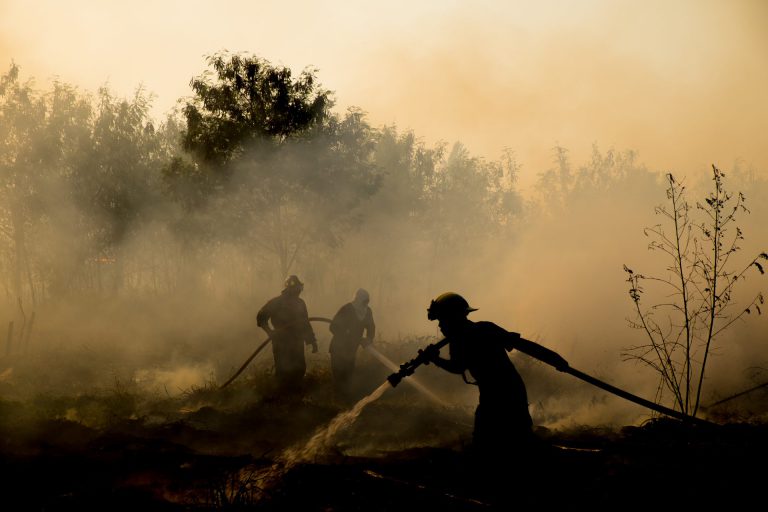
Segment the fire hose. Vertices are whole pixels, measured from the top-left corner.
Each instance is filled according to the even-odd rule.
[[[241,366],[233,376],[220,386],[220,390],[227,386],[238,377],[256,356],[268,345],[273,338],[269,337],[262,342],[245,362]],[[369,345],[364,345],[366,350],[390,370],[397,370],[396,364],[391,361]],[[411,379],[410,383],[440,405],[446,405],[441,399],[417,381]],[[316,321],[320,322],[331,323],[331,319],[323,317],[309,317],[309,321]]]
[[[578,370],[568,365],[564,367],[554,367],[560,371],[569,374],[586,382],[627,400],[655,411],[678,419],[682,421],[703,425],[716,426],[716,424],[661,405],[628,392]],[[416,357],[409,361],[400,365],[400,369],[386,378],[394,388],[406,377],[412,375],[419,366],[430,363],[431,355],[449,343],[447,339],[442,340],[428,346],[424,349],[419,349]],[[230,379],[220,386],[220,390],[227,386],[239,376],[250,363],[272,340],[271,336],[263,341]],[[317,321],[330,323],[331,319],[323,317],[309,317],[308,321]],[[535,343],[528,340],[522,340],[528,343]]]
[[[726,402],[765,387],[768,386],[768,381],[758,385],[750,388],[717,401],[705,407],[702,407],[703,410],[709,409]]]
[[[562,372],[567,373],[584,381],[620,397],[650,409],[686,422],[716,427],[715,423],[688,415],[645,399],[609,384],[567,365],[563,367],[556,367],[547,361],[543,361]],[[393,387],[397,386],[402,379],[413,374],[418,367],[431,361],[432,356],[449,343],[446,338],[438,342],[430,345],[423,349],[418,350],[418,355],[411,360],[401,365],[398,371],[390,375],[387,379]],[[527,340],[522,340],[528,343],[534,343]]]
[[[226,382],[221,385],[219,389],[223,389],[227,386],[239,376],[256,356],[272,341],[272,337],[270,335],[261,343],[249,357],[241,366]],[[309,317],[308,320],[311,321],[320,321],[330,323],[331,319],[323,317]]]

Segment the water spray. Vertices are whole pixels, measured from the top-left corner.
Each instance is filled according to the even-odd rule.
[[[257,479],[260,483],[261,490],[266,491],[279,482],[282,477],[292,468],[299,463],[314,462],[328,447],[336,434],[347,428],[358,418],[364,407],[381,397],[387,389],[391,389],[386,381],[370,394],[359,401],[352,408],[337,415],[326,425],[317,429],[310,439],[305,444],[298,444],[283,451],[270,466],[258,471]]]
[[[444,407],[448,406],[444,400],[443,400],[413,377],[412,377],[405,382],[407,382],[438,404]],[[380,352],[370,345],[368,345],[364,348],[372,355],[388,368],[399,373],[398,366]],[[397,386],[390,379],[392,376],[387,379],[393,387]],[[411,371],[409,375],[413,373],[413,371]]]

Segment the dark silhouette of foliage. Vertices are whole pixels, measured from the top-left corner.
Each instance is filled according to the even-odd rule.
[[[64,295],[77,289],[121,287],[125,271],[132,260],[119,252],[122,243],[157,218],[159,206],[165,202],[159,180],[161,165],[166,163],[171,146],[165,128],[156,129],[149,115],[151,97],[140,87],[130,99],[115,98],[106,86],[101,88],[95,98],[63,83],[55,82],[49,91],[39,92],[30,81],[21,83],[16,65],[1,79],[0,104],[0,142],[2,157],[3,200],[0,206],[0,224],[14,249],[14,256],[9,259],[14,270],[11,279],[14,298],[35,302],[42,296]]]
[[[190,218],[193,228],[183,230],[188,233],[208,233],[210,238],[244,243],[257,253],[277,256],[281,274],[287,274],[307,245],[336,247],[355,219],[354,208],[376,190],[378,181],[369,156],[373,149],[373,131],[360,111],[352,109],[342,118],[330,112],[332,96],[318,84],[313,70],[307,69],[294,79],[290,69],[274,65],[258,57],[224,52],[208,57],[208,64],[213,69],[191,80],[194,96],[183,109],[186,126],[182,139],[187,155],[175,157],[164,170],[164,179],[172,196],[190,212],[209,214],[206,220]]]
[[[220,169],[249,145],[278,144],[290,137],[304,133],[328,120],[332,104],[330,93],[319,87],[313,70],[307,68],[296,79],[289,68],[276,66],[261,58],[240,54],[218,53],[207,58],[212,70],[192,79],[190,85],[195,95],[182,110],[188,126],[183,139],[183,146],[201,160]]]

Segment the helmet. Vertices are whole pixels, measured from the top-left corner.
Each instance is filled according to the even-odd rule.
[[[284,284],[284,288],[287,289],[298,288],[303,289],[303,284],[296,275],[290,275],[285,279]]]
[[[442,294],[435,299],[431,301],[430,305],[427,311],[429,320],[434,320],[454,316],[466,317],[467,314],[478,309],[470,307],[468,303],[461,295],[451,292],[447,292]]]

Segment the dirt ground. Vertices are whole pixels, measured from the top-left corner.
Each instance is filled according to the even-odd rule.
[[[8,383],[0,386],[0,484],[4,510],[13,511],[140,511],[267,510],[314,511],[490,510],[578,508],[596,510],[659,509],[723,506],[733,511],[763,501],[768,455],[768,425],[743,418],[716,418],[718,426],[690,426],[664,417],[636,426],[581,426],[556,431],[537,426],[539,445],[528,454],[483,459],[471,451],[472,406],[434,403],[406,384],[361,408],[360,414],[317,449],[289,461],[285,451],[303,445],[352,405],[332,400],[328,373],[312,372],[307,376],[307,393],[292,401],[272,393],[270,375],[254,368],[224,390],[213,384],[192,389],[178,397],[146,396],[135,389],[117,386],[106,392],[61,389],[58,393],[37,393],[20,400]],[[366,370],[367,381],[359,382],[359,399],[386,381],[387,369]]]

